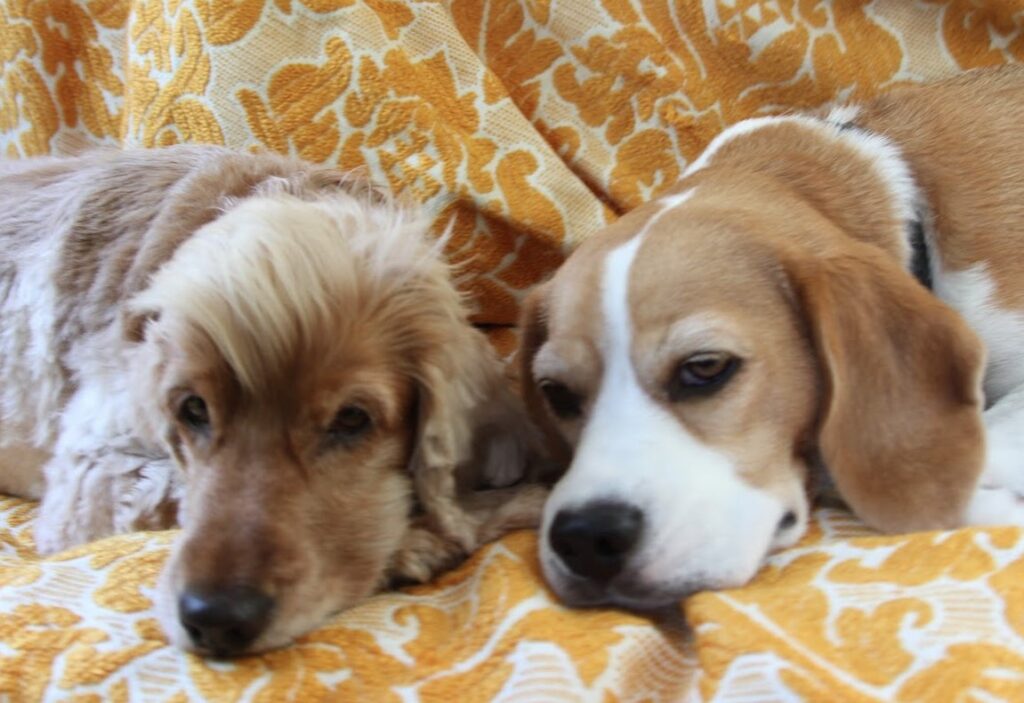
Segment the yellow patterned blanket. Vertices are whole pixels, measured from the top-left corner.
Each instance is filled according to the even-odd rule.
[[[454,220],[451,254],[471,272],[466,285],[479,305],[477,318],[507,350],[521,295],[557,265],[568,247],[670,184],[717,131],[740,118],[842,98],[865,98],[897,82],[930,80],[976,66],[1024,59],[1024,0],[232,0],[0,0],[0,150],[8,158],[73,150],[92,144],[160,146],[189,140],[286,151],[314,160],[360,168],[427,203],[441,225]],[[34,505],[0,498],[0,700],[157,701],[406,700],[745,700],[1024,700],[1024,531],[1009,528],[893,537],[873,536],[842,511],[821,510],[802,545],[774,557],[754,583],[740,590],[691,597],[675,622],[659,622],[612,610],[566,611],[553,602],[537,573],[534,535],[513,534],[430,586],[382,596],[333,619],[289,649],[233,663],[209,663],[167,648],[149,606],[155,578],[173,534],[139,534],[115,538],[40,561],[29,537]]]

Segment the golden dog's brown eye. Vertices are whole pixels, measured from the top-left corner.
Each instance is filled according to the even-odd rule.
[[[210,421],[208,408],[204,400],[200,397],[196,395],[189,395],[181,402],[178,412],[178,417],[181,422],[194,431],[203,431],[209,427]]]
[[[561,419],[571,419],[579,417],[582,413],[582,397],[570,389],[565,384],[549,379],[543,379],[537,384],[553,413]]]
[[[709,395],[720,389],[733,376],[740,366],[740,360],[732,355],[721,352],[702,352],[689,357],[680,363],[668,385],[669,396],[674,401]]]
[[[797,515],[792,511],[787,511],[778,524],[777,531],[782,531],[790,528],[797,523]]]
[[[360,437],[370,430],[372,421],[368,413],[360,407],[355,405],[346,405],[340,409],[334,418],[328,430],[329,434],[334,438],[341,441],[350,441]]]

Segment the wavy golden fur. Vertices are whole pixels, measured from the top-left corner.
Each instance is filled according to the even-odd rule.
[[[468,322],[464,305],[423,217],[349,176],[279,156],[239,154],[211,147],[178,147],[159,151],[90,154],[74,159],[4,164],[0,171],[0,281],[0,444],[12,453],[30,446],[50,452],[37,539],[47,552],[119,531],[181,524],[184,529],[164,573],[158,602],[165,628],[176,643],[202,651],[234,654],[278,646],[394,579],[423,580],[503,530],[535,523],[545,494],[539,487],[495,489],[520,479],[531,453],[532,434],[487,342]],[[0,461],[0,487],[28,486],[23,467]],[[264,609],[259,617],[230,610],[241,592]]]

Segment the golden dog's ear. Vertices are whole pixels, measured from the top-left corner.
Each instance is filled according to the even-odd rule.
[[[464,510],[458,500],[460,490],[507,486],[523,478],[529,461],[537,454],[539,440],[503,371],[503,365],[483,334],[469,324],[458,300],[453,295],[445,307],[443,294],[424,297],[431,309],[418,316],[415,325],[429,328],[432,341],[417,371],[419,390],[418,438],[411,465],[418,499],[441,533],[456,541],[468,551],[478,547],[480,522]]]
[[[983,347],[964,321],[888,257],[868,245],[853,243],[820,258],[801,254],[785,263],[819,359],[823,386],[818,429],[818,448],[841,495],[865,522],[883,531],[900,532],[951,527],[959,524],[982,467],[984,448],[981,381],[984,365]]]
[[[411,196],[395,193],[371,179],[368,167],[359,167],[346,171],[322,165],[309,166],[305,174],[307,181],[300,180],[294,186],[298,192],[311,188],[316,192],[328,191],[337,189],[358,197],[365,198],[375,205],[385,205],[394,204],[416,210],[418,204]]]
[[[554,425],[547,404],[539,391],[533,369],[534,357],[548,339],[548,300],[550,285],[544,284],[531,291],[524,303],[520,320],[521,330],[521,341],[518,358],[520,393],[533,422],[542,432],[548,454],[557,465],[566,466],[571,459],[572,449]]]

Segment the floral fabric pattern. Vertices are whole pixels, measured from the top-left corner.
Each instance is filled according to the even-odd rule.
[[[670,185],[717,132],[743,118],[870,96],[900,83],[929,81],[971,68],[1024,59],[1024,0],[232,0],[0,0],[0,153],[5,159],[73,152],[89,146],[158,147],[185,141],[280,151],[366,173],[430,207],[439,232],[452,227],[448,248],[483,323],[503,351],[514,347],[513,326],[524,294],[554,270],[574,244]],[[745,589],[692,596],[666,623],[615,610],[568,611],[553,601],[538,572],[534,534],[512,534],[431,585],[380,596],[336,617],[288,649],[229,663],[205,661],[169,648],[152,613],[153,586],[174,533],[122,535],[43,560],[36,556],[30,535],[35,506],[27,501],[0,498],[0,701],[541,700],[656,701],[700,700],[1024,700],[1024,531],[1008,528],[886,537],[871,534],[843,511],[820,510],[804,542],[776,556]]]

